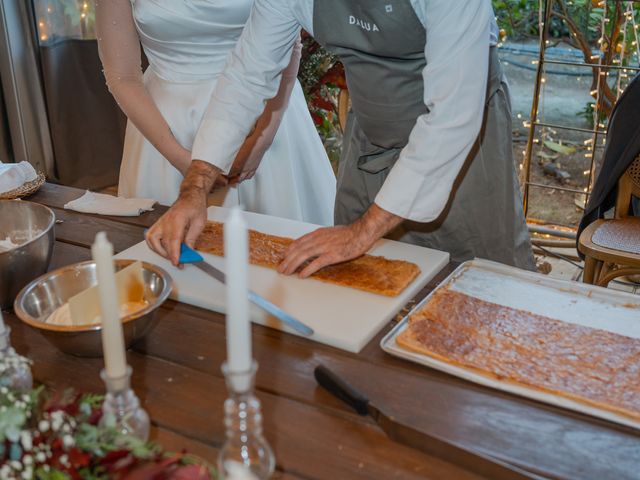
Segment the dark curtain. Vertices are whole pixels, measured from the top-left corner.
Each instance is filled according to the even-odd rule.
[[[9,163],[14,161],[11,144],[11,140],[7,115],[2,88],[1,89],[2,82],[0,78],[0,162]]]
[[[117,184],[126,123],[126,119],[108,91],[104,81],[96,40],[65,39],[39,47],[41,71],[56,167],[56,177],[60,183],[85,188],[97,189]]]

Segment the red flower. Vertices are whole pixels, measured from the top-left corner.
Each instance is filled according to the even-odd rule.
[[[324,120],[322,116],[315,112],[311,111],[310,113],[312,117],[314,124],[318,126],[323,124],[324,122]]]
[[[91,456],[87,453],[82,451],[77,448],[72,448],[68,453],[70,464],[76,468],[81,468],[90,465]]]
[[[101,409],[93,409],[90,415],[87,420],[87,423],[94,426],[98,425],[99,421],[101,420],[102,416],[103,413]]]
[[[129,450],[120,449],[122,450],[115,450],[108,453],[102,458],[98,460],[98,464],[102,466],[110,472],[117,472],[120,470],[127,470],[132,467],[136,460],[130,454]]]
[[[342,62],[336,62],[323,76],[320,80],[320,84],[330,84],[334,85],[339,88],[343,89],[347,88],[346,80],[346,76]]]
[[[335,108],[334,104],[330,101],[319,95],[317,95],[312,98],[311,103],[314,107],[323,109],[329,111],[333,111]]]
[[[57,391],[48,399],[43,407],[43,410],[50,413],[54,411],[61,410],[72,416],[78,415],[79,407],[79,400],[82,395],[75,393],[69,389],[61,391]]]
[[[52,452],[54,452],[62,450],[63,444],[62,438],[58,437],[56,437],[51,444],[51,448]]]

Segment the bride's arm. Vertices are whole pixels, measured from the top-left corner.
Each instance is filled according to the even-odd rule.
[[[104,73],[109,90],[122,110],[149,142],[176,168],[184,175],[191,161],[191,153],[180,144],[173,135],[169,126],[146,89],[142,81],[141,56],[139,40],[134,21],[130,0],[96,0],[96,28],[100,57],[103,65]]]
[[[229,175],[230,182],[239,182],[253,177],[266,151],[271,145],[288,105],[290,97],[296,82],[301,55],[302,44],[298,42],[294,47],[289,65],[283,72],[282,78],[277,95],[272,99],[266,102],[264,111],[256,122],[255,127],[251,134],[247,137],[235,158],[234,163]]]

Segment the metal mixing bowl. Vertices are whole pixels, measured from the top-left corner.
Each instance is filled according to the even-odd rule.
[[[64,352],[78,356],[95,357],[102,355],[101,331],[101,323],[78,326],[64,326],[45,323],[46,318],[56,309],[66,303],[69,298],[78,293],[97,284],[95,261],[87,261],[68,266],[49,272],[34,280],[21,291],[15,301],[14,308],[16,315],[24,322],[40,331],[51,343]],[[143,262],[143,277],[145,285],[145,298],[149,304],[143,309],[122,318],[124,338],[126,347],[148,334],[156,324],[155,314],[157,309],[169,296],[172,286],[172,279],[166,271],[154,265]],[[131,264],[134,260],[115,260],[115,269],[119,270]]]
[[[16,200],[0,200],[0,240],[10,239],[15,244],[20,245],[10,250],[0,252],[0,308],[7,308],[11,306],[17,294],[26,284],[46,271],[49,265],[55,239],[54,234],[55,216],[52,210],[45,206],[35,203]]]

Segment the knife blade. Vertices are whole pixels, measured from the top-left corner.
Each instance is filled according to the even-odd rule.
[[[347,383],[324,365],[318,365],[314,370],[314,377],[319,385],[354,409],[358,414],[371,416],[386,434],[390,438],[397,442],[422,451],[430,455],[460,466],[489,479],[503,480],[539,479],[544,478],[501,460],[458,444],[435,435],[424,432],[402,423],[385,414],[370,402],[368,398]]]
[[[310,336],[314,334],[314,330],[298,320],[265,298],[253,291],[249,290],[248,295],[249,301],[303,335]],[[181,246],[179,264],[190,264],[195,266],[221,283],[226,285],[226,277],[225,273],[205,261],[200,254],[183,243]]]

